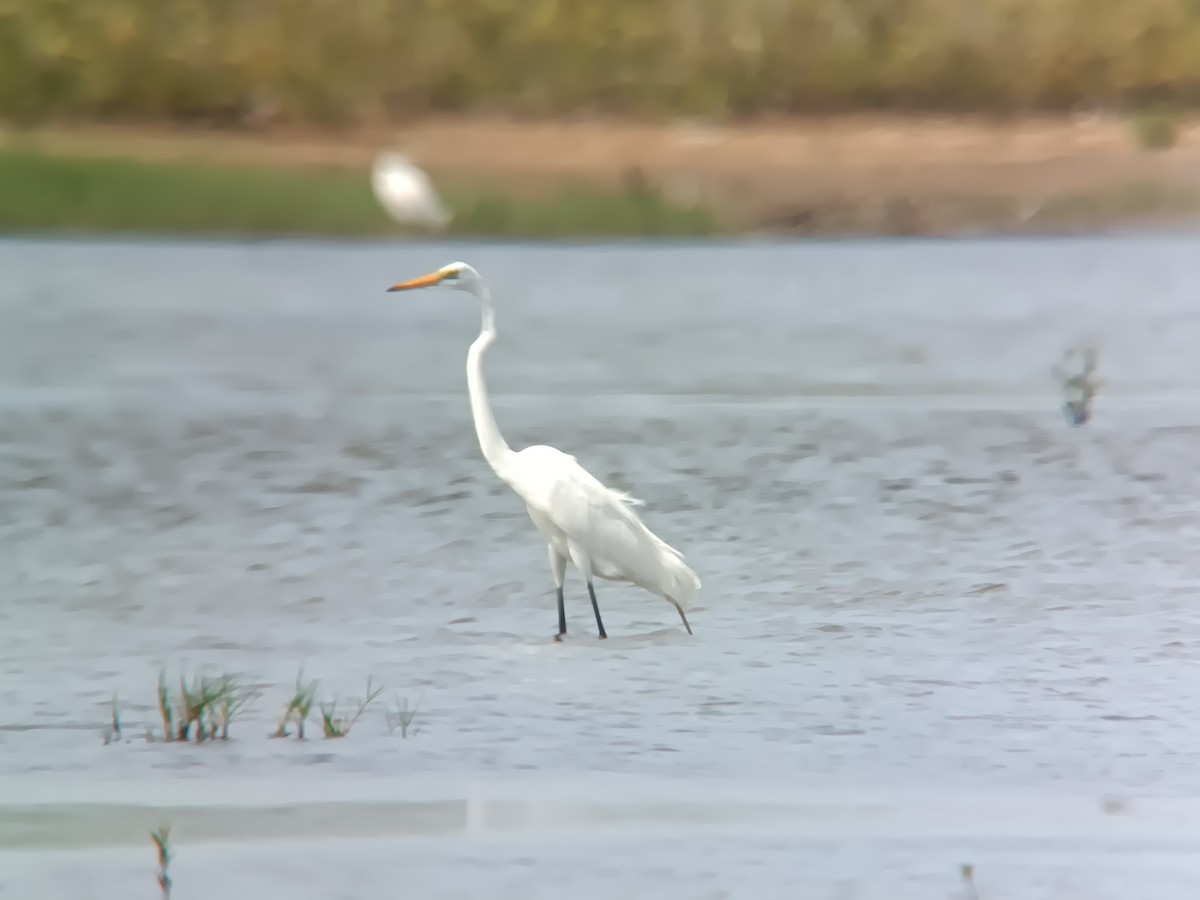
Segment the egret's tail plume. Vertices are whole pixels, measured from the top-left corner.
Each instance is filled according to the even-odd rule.
[[[698,576],[679,556],[673,556],[667,562],[667,569],[669,577],[668,595],[680,603],[687,603],[701,587],[701,582]]]
[[[660,572],[659,584],[648,588],[682,603],[686,603],[701,587],[699,576],[685,563],[682,553],[656,536],[652,536],[658,548],[658,560]]]

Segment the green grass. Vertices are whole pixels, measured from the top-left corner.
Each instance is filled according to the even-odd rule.
[[[338,701],[336,697],[330,701],[320,703],[320,710],[323,730],[325,738],[341,738],[347,736],[370,704],[383,693],[384,687],[374,687],[372,678],[368,677],[365,693],[363,699],[359,700],[355,709],[351,714],[341,716],[337,715]]]
[[[1200,212],[1200,190],[1190,185],[1147,181],[1142,180],[1116,184],[1108,188],[1076,193],[1065,193],[1049,198],[1038,215],[1037,221],[1051,228],[1102,227],[1125,223],[1144,222],[1175,219],[1194,219]]]
[[[360,236],[396,233],[402,229],[385,216],[371,193],[368,172],[184,161],[154,162],[131,159],[58,156],[32,148],[0,149],[0,230],[34,232]],[[449,234],[489,237],[526,238],[626,236],[701,236],[722,230],[717,218],[708,210],[671,204],[653,191],[610,191],[568,186],[543,196],[521,197],[451,185],[443,192],[455,215]]]
[[[1137,113],[1130,118],[1130,126],[1136,140],[1143,149],[1152,151],[1169,149],[1177,143],[1179,136],[1179,124],[1175,115],[1168,109],[1159,107],[1145,110]]]
[[[178,693],[173,698],[165,671],[160,673],[157,688],[158,709],[163,723],[162,741],[173,742],[229,740],[231,723],[258,698],[258,692],[243,686],[237,676],[227,673],[212,675],[205,673],[194,674],[190,682],[182,673],[178,679]],[[110,743],[109,734],[114,732],[118,740],[121,735],[115,697],[113,704],[113,723],[105,738],[105,744]],[[147,741],[154,738],[147,728]]]
[[[271,737],[284,739],[290,735],[289,726],[294,724],[297,730],[296,735],[298,740],[305,740],[305,726],[317,701],[318,681],[304,682],[303,666],[297,674],[293,696],[289,700],[277,728]]]

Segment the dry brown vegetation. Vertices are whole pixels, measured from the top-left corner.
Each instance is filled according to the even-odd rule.
[[[745,115],[879,109],[1020,112],[1088,107],[1138,107],[1155,100],[1187,104],[1200,99],[1200,5],[1187,0],[617,0],[210,0],[0,0],[0,115],[27,118],[91,115],[246,123],[263,119],[324,125],[385,121],[430,112],[495,111],[522,114]]]
[[[381,144],[400,144],[444,183],[497,194],[518,205],[532,192],[553,193],[569,182],[603,188],[649,184],[686,209],[700,204],[733,228],[810,232],[952,232],[964,229],[1054,229],[1192,214],[1196,206],[1197,139],[1184,110],[1200,101],[1200,4],[1192,0],[615,0],[188,0],[0,0],[0,117],[25,128],[68,122],[137,122],[138,130],[38,131],[39,146],[57,153],[284,163],[296,167],[363,168]],[[578,225],[499,226],[480,214],[483,231],[538,234]]]

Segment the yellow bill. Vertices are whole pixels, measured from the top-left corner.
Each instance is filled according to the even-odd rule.
[[[388,292],[394,292],[434,286],[440,283],[447,277],[447,273],[439,270],[429,274],[400,283],[392,286],[387,289]]]

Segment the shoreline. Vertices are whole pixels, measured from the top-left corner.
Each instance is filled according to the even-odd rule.
[[[1177,142],[1168,149],[1144,150],[1126,119],[1100,116],[1041,116],[1003,122],[983,117],[849,115],[721,126],[692,122],[650,124],[625,121],[523,122],[478,117],[428,119],[400,128],[329,132],[293,129],[233,132],[162,126],[76,126],[0,132],[0,153],[31,152],[52,160],[120,159],[133,166],[202,166],[218,181],[220,170],[271,170],[299,181],[340,179],[339,191],[366,189],[368,168],[375,151],[389,146],[407,153],[458,207],[488,205],[487,215],[467,215],[451,237],[782,235],[818,237],[1066,234],[1124,228],[1185,226],[1200,221],[1200,123],[1180,121]],[[525,206],[555,202],[569,192],[586,194],[568,202],[584,206],[606,197],[618,207],[652,195],[665,214],[629,218],[613,208],[570,215],[535,214],[536,223],[513,224]],[[321,213],[287,233],[340,235],[395,232],[394,226],[362,207],[355,224],[332,227]],[[64,211],[31,229],[41,234],[71,227]],[[706,210],[712,221],[674,215],[678,210]],[[81,230],[91,233],[121,230],[93,222]],[[205,234],[221,223],[201,218],[196,227]],[[162,222],[163,233],[181,233],[177,224]],[[8,231],[20,231],[20,220],[3,222]],[[497,203],[513,207],[497,214]]]

